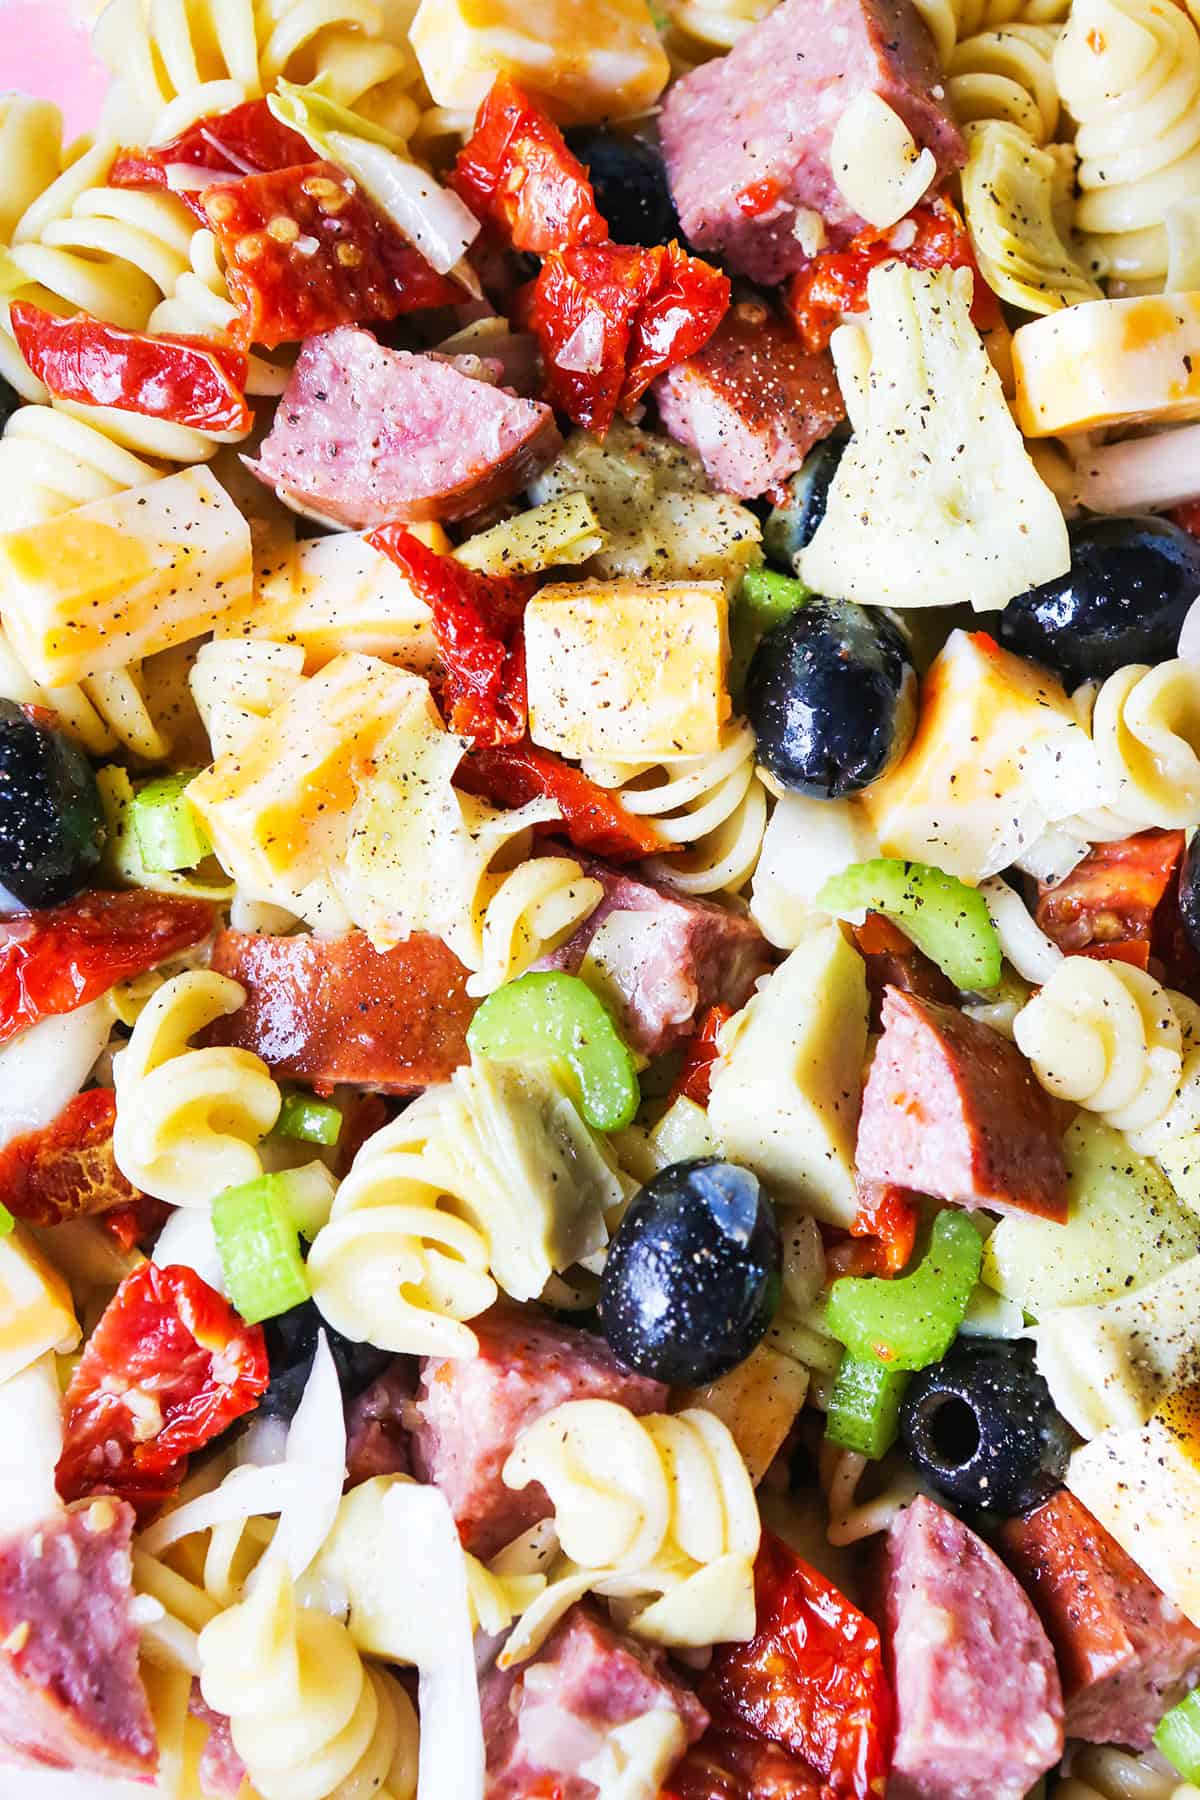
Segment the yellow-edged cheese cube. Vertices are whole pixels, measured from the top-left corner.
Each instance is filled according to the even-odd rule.
[[[1039,437],[1147,422],[1171,423],[1200,417],[1200,292],[1082,302],[1026,324],[1015,332],[1012,343],[1018,420],[1026,436]]]
[[[646,0],[422,0],[409,35],[431,95],[440,107],[475,110],[499,73],[508,74],[562,124],[580,124],[641,113],[657,100],[669,78],[670,68]]]
[[[1105,802],[1108,792],[1088,734],[1080,724],[1060,683],[1050,674],[999,647],[986,633],[953,632],[923,680],[917,732],[900,764],[862,793],[861,802],[876,832],[883,855],[929,862],[973,885],[1010,864],[1057,819]]]
[[[60,517],[0,535],[0,577],[5,623],[20,657],[38,680],[51,687],[74,683],[199,637],[212,629],[227,611],[248,601],[252,591],[251,537],[247,521],[209,470],[199,466],[89,504]]]
[[[67,1282],[19,1228],[0,1240],[0,1384],[6,1381],[50,1350],[66,1353],[79,1344],[80,1332]]]
[[[413,715],[442,730],[427,683],[421,677],[360,654],[345,654],[330,662],[320,673],[300,683],[243,744],[221,756],[189,785],[189,800],[207,828],[222,865],[252,897],[286,906],[310,919],[328,917],[345,863],[352,811],[364,783],[373,775],[373,758],[386,736]]]
[[[298,542],[260,579],[257,595],[222,618],[216,635],[263,638],[304,648],[307,669],[316,670],[341,652],[356,651],[421,671],[431,666],[436,655],[429,608],[395,565],[360,534],[347,532]]]
[[[721,582],[642,583],[620,580],[547,585],[528,606],[525,617],[530,729],[534,743],[570,757],[640,761],[679,758],[715,752],[731,708],[726,683],[728,656],[728,603]]]

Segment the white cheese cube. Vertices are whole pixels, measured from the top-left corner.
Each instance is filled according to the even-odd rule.
[[[1093,301],[1069,307],[1026,324],[1015,333],[1012,342],[1018,422],[1027,436],[1040,437],[1150,422],[1163,424],[1200,417],[1200,293],[1186,293]]]
[[[50,1350],[66,1353],[78,1344],[80,1333],[67,1283],[19,1228],[0,1240],[0,1384],[7,1381]]]

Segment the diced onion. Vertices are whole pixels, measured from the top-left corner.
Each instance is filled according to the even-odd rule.
[[[113,1016],[108,996],[104,996],[71,1012],[41,1020],[0,1047],[0,1146],[19,1134],[39,1129],[51,1123],[80,1089],[108,1042]]]
[[[1104,513],[1127,513],[1173,506],[1200,496],[1200,423],[1092,449],[1077,458],[1074,470],[1074,496],[1088,510]]]
[[[1182,660],[1200,662],[1200,595],[1189,608],[1183,624],[1178,645],[1178,655]]]
[[[152,1259],[159,1267],[174,1266],[189,1268],[218,1293],[227,1297],[222,1264],[215,1242],[211,1217],[207,1208],[176,1208],[160,1234],[154,1248]]]
[[[999,877],[990,877],[979,885],[997,934],[1003,954],[1023,978],[1038,985],[1044,984],[1053,973],[1063,954],[1059,946],[1042,931],[1016,892]]]
[[[55,1469],[62,1450],[63,1437],[61,1399],[53,1354],[49,1352],[0,1385],[0,1538],[19,1533],[46,1521],[62,1508],[55,1484]]]
[[[346,1431],[340,1386],[325,1332],[321,1330],[308,1382],[288,1433],[285,1466],[300,1476],[283,1508],[271,1553],[283,1555],[295,1580],[310,1566],[332,1527],[341,1500],[346,1470]]]

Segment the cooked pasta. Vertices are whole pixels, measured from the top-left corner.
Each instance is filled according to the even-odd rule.
[[[465,921],[446,930],[447,940],[473,972],[467,983],[467,992],[481,997],[525,972],[537,959],[559,947],[593,913],[605,893],[600,881],[584,875],[581,865],[571,857],[548,856],[522,861],[517,867],[498,871],[490,869],[481,875]]]
[[[174,977],[156,992],[139,1017],[128,1046],[113,1060],[118,1109],[113,1148],[119,1169],[141,1190],[178,1206],[206,1206],[218,1192],[254,1179],[263,1169],[256,1147],[274,1123],[282,1098],[263,1061],[250,1051],[221,1046],[193,1049],[190,1038],[244,1004],[245,993],[239,984],[214,972],[195,970]]]
[[[321,1612],[298,1606],[293,1583],[282,1560],[268,1561],[248,1598],[210,1622],[200,1634],[201,1688],[206,1703],[230,1718],[234,1744],[263,1800],[349,1800],[368,1793],[378,1800],[411,1800],[416,1791],[418,1725],[411,1701],[392,1676],[363,1662],[345,1626]]]
[[[932,35],[939,58],[944,68],[950,61],[956,44],[977,34],[1019,24],[1037,26],[1054,25],[1063,20],[1069,11],[1071,0],[916,0],[917,11]]]
[[[1052,144],[1059,124],[1059,98],[1052,57],[1060,31],[1056,25],[1018,21],[974,32],[956,43],[947,61],[947,91],[956,116],[963,126],[980,121],[1001,121],[1017,126],[1038,145]]]
[[[828,1509],[827,1539],[832,1546],[845,1547],[887,1531],[895,1518],[920,1490],[915,1478],[908,1469],[885,1470],[886,1481],[872,1498],[861,1497],[859,1490],[864,1478],[874,1466],[867,1458],[823,1439],[818,1453],[818,1470]]]
[[[171,290],[152,311],[147,327],[151,332],[198,336],[226,342],[234,340],[239,314],[229,292],[224,266],[214,234],[205,227],[195,231],[190,242],[188,264]],[[283,391],[288,370],[257,353],[250,354],[246,390],[250,395],[274,395]]]
[[[207,733],[215,759],[240,748],[252,736],[257,726],[292,694],[303,679],[304,653],[299,646],[262,639],[220,638],[201,646],[189,678],[192,695]]]
[[[1070,1762],[1071,1774],[1054,1782],[1050,1790],[1050,1800],[1200,1800],[1200,1788],[1179,1780],[1178,1775],[1154,1751],[1143,1756],[1112,1746],[1082,1745],[1076,1747]]]
[[[666,18],[664,41],[674,67],[682,72],[712,57],[724,54],[748,31],[771,12],[778,0],[670,0],[665,9]]]
[[[61,172],[63,159],[62,116],[55,104],[18,93],[0,94],[0,243],[7,244],[18,220]]]
[[[1135,663],[1117,671],[1100,686],[1086,685],[1072,699],[1082,722],[1089,726],[1102,771],[1114,790],[1113,801],[1101,811],[1084,814],[1064,823],[1066,830],[1091,842],[1116,840],[1151,827],[1190,827],[1200,823],[1200,670],[1192,663],[1177,658],[1152,667]]]
[[[1075,0],[1067,27],[1055,51],[1055,71],[1062,100],[1077,124],[1079,198],[1076,221],[1094,271],[1140,289],[1161,287],[1168,272],[1169,248],[1164,219],[1169,206],[1192,197],[1200,184],[1200,33],[1186,10],[1168,0]]]

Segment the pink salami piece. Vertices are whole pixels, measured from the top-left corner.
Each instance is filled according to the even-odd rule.
[[[561,442],[551,407],[515,395],[463,371],[447,358],[386,349],[369,331],[346,326],[305,342],[253,469],[260,479],[334,523],[362,529],[392,521],[458,520],[521,491]]]
[[[694,1694],[671,1676],[662,1653],[646,1649],[612,1631],[582,1605],[570,1610],[533,1662],[515,1671],[491,1671],[481,1685],[481,1702],[488,1755],[485,1800],[527,1800],[531,1794],[554,1793],[558,1800],[596,1800],[600,1788],[580,1771],[602,1755],[608,1733],[656,1709],[668,1709],[678,1716],[683,1734],[681,1749],[699,1739],[708,1724],[708,1713]]]
[[[152,1780],[158,1761],[157,1738],[138,1669],[138,1630],[131,1615],[133,1588],[130,1543],[135,1514],[126,1502],[104,1498],[67,1508],[40,1527],[0,1545],[0,1758],[14,1753],[19,1761],[116,1778]]]
[[[962,136],[935,94],[940,79],[933,42],[910,0],[785,0],[744,36],[728,55],[708,62],[673,85],[666,94],[660,124],[671,187],[684,234],[699,251],[718,251],[733,270],[764,283],[776,283],[808,261],[797,230],[801,211],[815,212],[824,220],[831,242],[842,243],[864,224],[837,188],[830,160],[831,139],[844,112],[863,93],[876,92],[900,115],[920,146],[931,149],[942,174],[966,160]]]
[[[397,1357],[371,1384],[346,1404],[348,1485],[353,1486],[377,1476],[411,1473],[411,1455],[405,1417],[413,1405],[415,1385],[415,1362],[409,1357]]]
[[[1054,1647],[1063,1684],[1067,1735],[1096,1743],[1114,1742],[1140,1749],[1148,1748],[1158,1720],[1200,1676],[1200,1632],[1156,1587],[1077,1498],[1064,1489],[1028,1516],[1006,1521],[1000,1533],[999,1550],[1027,1590]]]
[[[830,355],[807,353],[786,326],[771,317],[761,304],[735,306],[701,352],[665,373],[654,386],[661,423],[673,439],[698,453],[715,488],[740,497],[757,497],[798,469],[812,446],[831,431],[845,413]]]
[[[206,1725],[208,1733],[199,1762],[198,1772],[200,1788],[207,1800],[238,1800],[246,1774],[245,1765],[234,1747],[229,1719],[208,1706],[204,1700],[197,1679],[192,1685],[189,1706],[190,1713]]]
[[[650,1057],[676,1046],[691,1035],[697,1016],[718,1000],[737,1010],[750,997],[758,980],[774,962],[767,942],[749,916],[704,900],[685,897],[662,885],[616,871],[602,863],[583,861],[585,872],[601,882],[606,892],[598,907],[567,943],[537,966],[577,973],[600,926],[614,913],[638,914],[637,927],[623,956],[605,956],[610,980],[623,1001],[621,1026],[633,1048]]]
[[[883,1551],[885,1644],[896,1697],[897,1731],[888,1800],[1021,1800],[1040,1777],[1060,1759],[1064,1742],[1062,1693],[1052,1648],[1030,1602],[1013,1575],[973,1531],[923,1495],[894,1520]]]
[[[479,1355],[464,1359],[424,1359],[413,1444],[416,1468],[446,1494],[466,1549],[481,1557],[489,1556],[553,1510],[548,1496],[539,1484],[516,1492],[506,1487],[500,1472],[522,1428],[563,1402],[594,1398],[614,1401],[639,1414],[663,1409],[668,1390],[661,1384],[625,1369],[599,1337],[510,1306],[500,1306],[470,1323],[479,1340]]]
[[[860,1179],[893,1184],[970,1207],[984,1206],[1003,1212],[1025,1212],[1060,1221],[1066,1218],[1066,1175],[1059,1122],[1053,1105],[1015,1044],[951,1006],[887,986],[881,1004],[883,1031],[866,1083],[857,1141],[856,1166]]]

